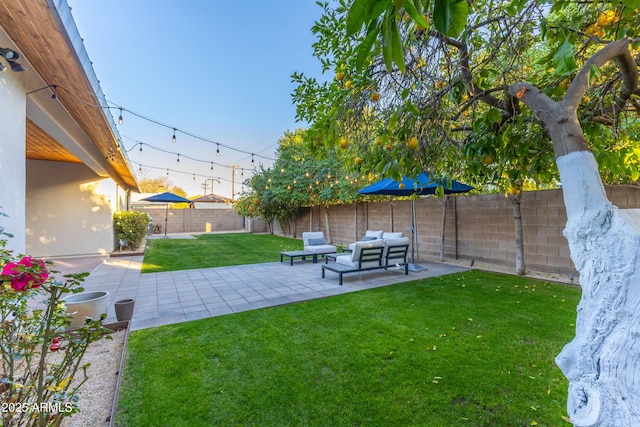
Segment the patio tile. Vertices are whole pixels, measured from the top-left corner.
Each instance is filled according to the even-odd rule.
[[[113,303],[118,299],[131,298],[137,300],[130,328],[134,330],[146,328],[273,306],[320,298],[412,280],[467,270],[463,267],[423,262],[430,269],[406,276],[395,270],[344,275],[344,286],[338,286],[338,277],[329,273],[323,280],[320,265],[307,262],[297,263],[292,267],[285,263],[273,262],[260,264],[145,274],[140,275],[141,256],[108,258],[88,276],[84,284],[86,291],[103,290],[110,292]],[[111,302],[107,319],[115,321],[115,312]]]

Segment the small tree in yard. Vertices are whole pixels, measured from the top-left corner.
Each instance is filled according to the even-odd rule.
[[[555,360],[569,380],[568,412],[574,425],[640,426],[640,371],[634,368],[640,361],[639,344],[640,328],[640,217],[637,212],[619,211],[607,199],[602,181],[636,183],[640,177],[640,145],[638,141],[640,94],[638,78],[640,24],[637,0],[581,2],[559,1],[548,4],[534,1],[472,2],[461,0],[355,0],[331,9],[324,3],[325,14],[314,28],[320,39],[314,46],[326,69],[335,69],[336,80],[322,85],[298,75],[299,89],[295,92],[299,116],[320,127],[328,143],[338,140],[340,131],[353,132],[358,117],[375,113],[381,124],[376,135],[363,141],[358,150],[382,146],[387,154],[386,161],[364,159],[363,165],[391,176],[423,170],[442,171],[464,170],[471,175],[494,176],[492,184],[511,189],[517,204],[521,183],[531,179],[543,184],[560,179],[568,218],[565,233],[584,290],[577,314],[576,337]],[[324,102],[304,102],[319,96]]]

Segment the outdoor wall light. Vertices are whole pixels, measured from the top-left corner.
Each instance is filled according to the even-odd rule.
[[[20,56],[18,52],[7,48],[0,48],[0,54],[8,63],[12,71],[17,72],[22,72],[27,70],[21,65],[16,61]],[[0,64],[0,72],[4,71],[6,68],[4,65]]]

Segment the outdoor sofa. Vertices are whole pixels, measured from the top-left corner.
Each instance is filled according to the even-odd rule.
[[[322,278],[325,278],[325,271],[331,271],[339,274],[339,285],[342,286],[343,282],[343,275],[347,273],[369,271],[367,270],[387,269],[390,267],[404,267],[404,275],[408,275],[408,261],[407,263],[408,242],[388,242],[382,239],[369,240],[371,241],[355,242],[353,251],[349,254],[343,254],[335,256],[335,263],[328,263],[325,259],[325,264],[322,265]]]

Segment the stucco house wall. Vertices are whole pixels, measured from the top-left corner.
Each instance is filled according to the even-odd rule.
[[[5,72],[0,74],[0,127],[2,131],[0,137],[0,212],[8,216],[0,216],[0,224],[7,231],[15,236],[8,241],[8,248],[20,252],[25,250],[25,237],[23,231],[26,225],[25,210],[26,187],[25,162],[26,129],[24,125],[26,120],[26,98],[22,76],[15,73]]]
[[[99,177],[82,163],[74,163],[29,160],[27,164],[27,195],[26,208],[27,212],[26,245],[27,253],[40,257],[46,256],[50,257],[110,253],[114,247],[114,238],[112,224],[112,215],[117,203],[116,187],[112,180]]]

